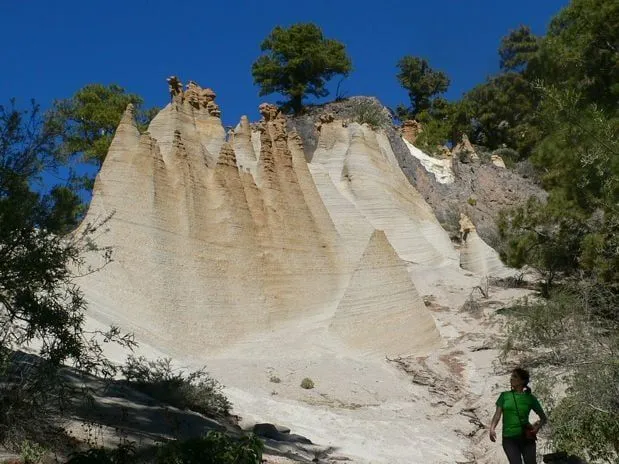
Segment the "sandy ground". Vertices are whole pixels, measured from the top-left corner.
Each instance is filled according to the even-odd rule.
[[[241,416],[241,427],[249,429],[256,423],[267,422],[290,428],[293,432],[308,438],[328,455],[359,463],[429,463],[502,462],[503,457],[500,445],[489,443],[484,427],[489,421],[495,397],[507,382],[507,369],[497,362],[501,318],[494,311],[524,294],[526,290],[489,287],[489,298],[485,299],[473,287],[483,284],[478,277],[451,266],[430,269],[411,265],[409,270],[435,321],[443,340],[441,348],[414,357],[395,359],[361,356],[320,331],[321,325],[288,326],[214,355],[205,352],[203,356],[187,358],[175,357],[176,366],[192,369],[205,365],[210,373],[225,385],[225,391],[234,406],[234,413]],[[139,352],[153,358],[171,354],[143,344]],[[461,309],[471,293],[480,307],[474,311]],[[306,390],[299,386],[306,376],[314,382],[314,389]],[[297,452],[292,455],[312,456],[310,452]],[[112,354],[120,360],[122,351]]]

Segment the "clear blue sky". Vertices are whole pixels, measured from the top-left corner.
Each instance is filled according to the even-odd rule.
[[[216,90],[225,124],[235,124],[243,113],[253,120],[258,119],[257,106],[263,100],[275,101],[278,97],[260,98],[251,78],[251,64],[260,53],[259,44],[275,25],[287,26],[296,22],[313,22],[319,25],[327,37],[337,39],[345,43],[355,70],[341,85],[347,95],[374,95],[389,107],[406,101],[407,96],[395,79],[397,59],[407,54],[427,57],[434,68],[445,71],[453,81],[446,97],[454,99],[498,70],[498,48],[501,37],[520,24],[530,25],[535,33],[543,34],[551,18],[568,0],[446,0],[420,1],[316,0],[301,2],[289,0],[217,2],[210,1],[108,0],[0,0],[0,105],[15,96],[23,106],[33,97],[46,108],[53,99],[67,97],[87,83],[116,83],[142,96],[148,105],[164,106],[168,100],[166,77],[175,74],[185,82],[190,79]]]

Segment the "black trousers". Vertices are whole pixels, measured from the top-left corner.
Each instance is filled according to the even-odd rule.
[[[528,440],[518,437],[503,437],[502,445],[510,464],[523,464],[523,458],[524,460],[524,464],[536,464],[536,442],[533,440]]]

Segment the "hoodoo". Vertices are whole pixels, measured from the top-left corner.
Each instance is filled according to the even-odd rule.
[[[345,344],[361,353],[379,356],[424,353],[438,344],[440,336],[407,271],[407,265],[438,265],[456,262],[456,254],[429,207],[400,171],[386,137],[367,127],[331,119],[322,125],[318,148],[310,163],[306,162],[300,137],[288,129],[285,117],[272,105],[260,105],[261,122],[252,128],[244,116],[227,143],[214,92],[191,81],[184,89],[177,77],[169,78],[171,102],[154,118],[147,132],[140,136],[133,120],[133,109],[128,107],[96,182],[92,203],[85,221],[92,222],[111,215],[101,244],[114,246],[114,261],[83,284],[95,318],[105,322],[114,321],[166,351],[197,355],[206,349],[211,353],[240,344],[251,344],[291,323],[301,329],[308,320],[308,336]]]

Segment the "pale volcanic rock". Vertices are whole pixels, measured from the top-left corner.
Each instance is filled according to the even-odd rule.
[[[272,121],[279,117],[283,118],[283,116],[276,105],[271,104],[267,103],[263,103],[259,105],[259,112],[263,117],[266,122]]]
[[[402,129],[401,127],[402,135],[403,139],[411,144],[415,144],[416,140],[419,135],[423,130],[422,125],[418,121],[414,120],[407,120],[402,123]]]
[[[114,261],[100,271],[81,278],[80,284],[89,303],[89,317],[99,325],[114,324],[135,333],[137,341],[155,356],[171,356],[190,368],[207,365],[212,375],[223,382],[237,414],[261,422],[281,423],[325,447],[339,448],[355,462],[421,463],[463,461],[470,421],[456,412],[445,415],[425,387],[414,384],[395,366],[385,362],[385,356],[413,355],[412,360],[433,357],[458,337],[452,326],[462,321],[461,314],[431,314],[419,296],[437,292],[443,304],[456,308],[478,278],[462,271],[459,264],[484,276],[496,264],[471,224],[460,258],[425,200],[404,176],[386,134],[328,115],[321,119],[314,152],[308,158],[297,132],[287,130],[286,118],[272,105],[261,105],[262,121],[252,126],[244,116],[227,140],[214,106],[215,93],[192,82],[184,89],[178,78],[169,78],[171,102],[153,119],[147,133],[139,135],[130,106],[125,113],[95,184],[92,201],[83,225],[112,215],[96,243],[113,247]],[[298,387],[302,378],[311,377],[317,385],[311,392]],[[449,172],[446,165],[436,176],[446,179]],[[272,373],[282,380],[276,384],[270,381]]]
[[[347,182],[357,207],[376,229],[384,231],[392,245],[402,259],[414,263],[426,265],[438,265],[448,260],[457,258],[446,232],[442,229],[429,206],[405,177],[398,167],[386,135],[374,132],[371,128],[354,123],[343,129],[351,132],[350,144],[342,173],[343,179]]]
[[[353,260],[358,259],[374,229],[383,230],[400,257],[408,262],[426,265],[457,261],[457,256],[445,232],[438,223],[430,208],[402,173],[388,140],[384,134],[377,133],[368,127],[353,123],[345,127],[338,120],[322,124],[320,133],[310,167],[315,182],[339,232],[352,246]]]
[[[481,276],[505,277],[514,274],[514,270],[509,268],[503,264],[497,252],[482,240],[478,234],[476,228],[470,219],[466,215],[461,214],[460,219],[461,235],[463,244],[460,250],[460,264],[463,269],[473,272]]]
[[[182,103],[183,95],[183,83],[179,80],[177,76],[171,76],[167,78],[168,86],[170,97],[172,101],[176,101]]]
[[[239,169],[243,170],[248,169],[254,176],[256,175],[257,157],[252,140],[252,133],[249,121],[247,116],[242,116],[239,123],[234,130],[233,143],[233,147],[237,157]]]
[[[452,167],[452,157],[439,159],[428,155],[416,147],[406,139],[403,140],[411,155],[418,159],[419,161],[426,170],[434,175],[436,181],[442,184],[453,184],[455,180],[455,176]]]
[[[260,151],[255,167],[240,167],[235,145],[246,163],[252,163],[255,156],[247,119],[241,122],[229,145],[218,136],[201,131],[199,123],[209,121],[201,102],[202,89],[192,82],[184,92],[182,102],[174,101],[153,120],[148,134],[140,137],[128,107],[97,181],[88,220],[114,212],[103,244],[115,244],[115,264],[102,271],[88,288],[111,303],[105,314],[110,320],[121,319],[154,344],[158,342],[175,351],[173,340],[182,336],[184,353],[196,353],[205,348],[215,350],[250,339],[256,334],[295,320],[299,321],[316,316],[325,319],[325,330],[340,301],[375,228],[382,228],[399,255],[410,262],[441,263],[453,250],[444,250],[440,229],[430,210],[400,172],[386,139],[355,123],[346,128],[336,122],[326,123],[324,136],[340,147],[326,169],[329,177],[317,182],[306,162],[299,135],[287,132],[285,119],[274,105],[261,104]],[[217,154],[206,146],[215,139],[220,142]],[[418,351],[423,347],[411,339],[408,351]],[[406,319],[405,330],[414,331],[414,319]],[[125,308],[124,300],[139,308]],[[408,291],[415,285],[409,280],[405,285]]]
[[[506,168],[505,162],[504,161],[501,156],[500,156],[496,154],[492,154],[491,157],[491,162],[496,166],[502,168]]]
[[[374,230],[373,226],[355,205],[355,199],[343,174],[344,166],[350,143],[350,132],[337,123],[325,123],[322,127],[316,150],[309,167],[314,182],[339,234],[349,251],[349,269],[351,273],[367,245],[368,241]]]
[[[300,136],[294,131],[288,138],[288,146],[291,154],[294,171],[297,173],[297,180],[305,201],[312,215],[316,219],[315,223],[317,228],[316,233],[321,236],[329,238],[326,242],[332,245],[337,243],[337,247],[334,251],[340,255],[339,260],[344,259],[344,251],[340,249],[344,244],[336,229],[331,216],[320,195],[304,156],[303,148]]]
[[[463,134],[460,142],[454,147],[452,151],[452,155],[457,156],[463,161],[473,162],[477,162],[480,160],[478,155],[469,140],[467,135]]]
[[[330,326],[330,330],[335,333],[347,344],[364,355],[387,356],[393,357],[409,355],[427,351],[429,347],[436,347],[440,342],[440,336],[430,315],[410,279],[405,262],[400,259],[382,231],[375,230],[362,257],[339,304]]]
[[[209,89],[203,89],[194,82],[190,82],[184,92],[178,88],[183,86],[175,77],[168,78],[172,100],[151,122],[148,129],[151,135],[158,141],[163,157],[167,162],[171,149],[171,145],[174,132],[179,131],[188,150],[196,156],[202,157],[208,166],[212,167],[216,165],[218,155],[226,135],[219,116],[218,110],[210,105],[215,97],[215,93]]]

